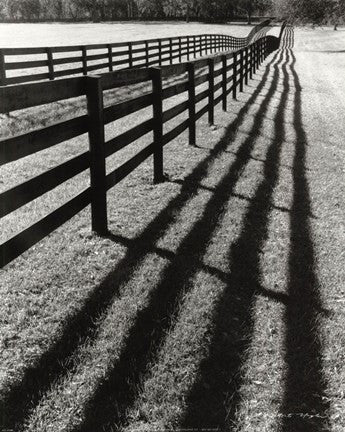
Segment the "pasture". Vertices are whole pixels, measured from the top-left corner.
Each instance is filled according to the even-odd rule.
[[[214,128],[208,127],[205,117],[197,122],[197,147],[188,146],[186,133],[177,138],[164,152],[166,182],[152,185],[152,160],[148,160],[123,182],[108,193],[110,234],[103,239],[90,233],[90,210],[86,209],[33,248],[0,271],[0,338],[0,420],[6,429],[32,431],[148,431],[169,428],[218,428],[231,431],[340,432],[345,429],[344,308],[345,263],[344,248],[344,123],[341,116],[345,109],[344,62],[344,31],[295,29],[294,45],[291,34],[279,51],[271,54],[237,100],[229,102],[228,113],[216,108]],[[42,26],[47,27],[44,45],[60,43],[72,43],[114,42],[111,24],[17,25],[0,25],[0,36],[20,25],[26,29],[3,37],[14,46],[31,44],[42,45]],[[87,142],[85,135],[59,146],[0,168],[0,191],[86,150]],[[87,183],[83,174],[1,220],[1,241],[39,218]],[[85,110],[85,101],[76,100],[63,105],[17,112],[1,119],[2,136],[43,125]],[[226,26],[191,24],[120,24],[115,32],[123,40],[202,32],[223,33]],[[126,99],[146,89],[138,86],[111,92],[105,102]],[[139,120],[137,115],[105,131],[110,138]],[[146,143],[147,137],[109,162],[109,169]],[[227,34],[245,36],[249,30],[245,25],[231,28]],[[139,121],[151,114],[143,109]]]
[[[115,23],[91,23],[69,24],[46,23],[34,24],[8,24],[0,23],[0,33],[1,47],[22,47],[49,46],[89,44],[120,42],[134,41],[140,39],[160,38],[196,34],[212,34],[221,33],[228,34],[232,36],[245,37],[249,32],[252,26],[238,24],[211,24],[175,22],[117,22]]]

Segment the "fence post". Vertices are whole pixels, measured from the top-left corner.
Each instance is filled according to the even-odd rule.
[[[188,105],[189,111],[189,144],[195,146],[196,144],[196,112],[195,89],[195,64],[192,62],[187,64],[188,78],[188,95],[189,107]]]
[[[54,80],[55,76],[54,75],[54,70],[53,59],[52,48],[47,47],[47,54],[48,68],[49,78],[50,80]]]
[[[251,48],[250,59],[250,79],[253,79],[254,71],[254,61],[255,55],[254,48],[254,44],[253,44],[249,47]]]
[[[169,47],[170,53],[169,51],[170,60],[170,64],[173,64],[173,51],[172,42],[172,38],[170,38],[169,41],[170,46]]]
[[[237,52],[234,52],[233,59],[233,99],[236,99],[237,97],[237,63]]]
[[[245,49],[245,85],[248,85],[248,67],[249,51],[247,46]]]
[[[265,35],[264,42],[264,59],[266,59],[268,55],[267,41],[267,37]]]
[[[182,50],[181,37],[178,38],[179,44],[179,61],[181,64],[182,60]]]
[[[261,64],[264,60],[264,41],[262,38],[260,43],[261,47]]]
[[[209,61],[208,62],[209,75],[208,80],[209,86],[208,97],[209,101],[208,106],[208,119],[209,125],[213,125],[214,123],[214,60],[215,59],[211,58],[207,60]]]
[[[272,50],[271,44],[271,40],[269,39],[267,39],[267,56],[271,54]]]
[[[0,50],[0,86],[5,86],[6,84],[6,76],[5,61],[4,54],[2,50]]]
[[[112,47],[109,43],[108,46],[108,57],[109,67],[109,71],[111,72],[113,71],[112,56]]]
[[[193,55],[195,59],[196,57],[196,36],[193,36]]]
[[[260,61],[259,52],[259,43],[257,40],[256,45],[256,71],[259,68],[260,64],[259,59]]]
[[[83,71],[83,75],[87,75],[87,51],[86,46],[83,46],[82,49],[82,63]]]
[[[153,105],[153,119],[154,123],[153,127],[154,143],[154,152],[153,156],[154,162],[154,183],[158,183],[164,181],[163,166],[163,101],[162,78],[162,72],[160,68],[151,68],[152,78],[152,83]]]
[[[145,41],[145,59],[146,67],[149,67],[149,54],[148,41]]]
[[[280,44],[284,31],[284,30],[286,26],[286,21],[284,21],[281,27],[280,33],[278,39],[278,45],[277,49],[279,48]]]
[[[240,51],[240,92],[243,92],[244,72],[244,54],[243,56],[244,51],[242,48]]]
[[[86,81],[87,85],[87,101],[89,120],[89,138],[90,160],[91,205],[92,230],[100,235],[104,235],[108,233],[107,219],[106,184],[105,155],[104,142],[103,100],[103,92],[101,84],[101,78],[98,76],[88,76]]]
[[[187,36],[187,61],[191,60],[190,59],[190,43],[189,36]]]
[[[133,60],[132,47],[132,43],[130,42],[128,42],[128,62],[129,68],[132,68],[133,66]]]
[[[160,39],[159,38],[159,43],[158,47],[159,51],[159,66],[163,65],[162,64],[162,44]]]
[[[226,55],[222,55],[222,107],[223,111],[227,111],[227,59]]]
[[[264,58],[266,59],[268,54],[267,43],[267,38],[265,35],[264,42]]]

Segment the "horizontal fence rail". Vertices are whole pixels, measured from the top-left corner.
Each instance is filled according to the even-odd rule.
[[[39,175],[0,194],[0,219],[84,171],[89,170],[90,182],[88,187],[45,217],[0,245],[0,267],[6,265],[67,221],[91,203],[91,229],[101,235],[107,233],[107,191],[120,182],[144,161],[153,155],[153,178],[155,182],[163,181],[163,147],[188,129],[190,145],[195,145],[196,121],[207,112],[209,124],[214,123],[214,107],[220,103],[226,111],[228,96],[236,97],[266,57],[279,46],[279,37],[264,36],[253,43],[234,52],[229,52],[179,64],[107,73],[101,76],[91,76],[31,84],[24,84],[0,88],[0,114],[54,102],[83,95],[88,99],[88,114],[0,141],[0,166],[41,151],[87,132],[89,141],[89,150]],[[103,91],[133,83],[147,82],[152,84],[152,92],[103,108]],[[110,140],[105,141],[104,126],[147,107],[151,107],[153,116]],[[106,159],[150,132],[153,137],[151,142],[128,160],[111,172],[106,172]],[[163,101],[185,93],[185,100],[165,110]],[[187,118],[167,132],[165,124],[185,111]],[[164,85],[164,78],[181,75],[180,83]],[[205,101],[205,105],[197,110],[197,103]]]
[[[217,52],[235,50],[245,47],[256,39],[262,37],[267,30],[270,20],[266,20],[254,27],[247,37],[240,38],[219,34],[212,34],[194,35],[157,39],[143,40],[119,43],[70,46],[40,47],[26,48],[0,48],[0,86],[44,80],[52,80],[73,75],[87,75],[93,72],[113,71],[119,69],[158,66],[177,63]]]

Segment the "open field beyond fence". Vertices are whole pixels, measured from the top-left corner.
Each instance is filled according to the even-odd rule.
[[[115,70],[178,63],[215,52],[237,50],[246,46],[263,36],[268,32],[271,20],[266,20],[253,27],[246,37],[236,37],[225,34],[205,34],[187,35],[158,38],[151,38],[132,41],[112,42],[105,44],[58,45],[54,46],[42,45],[35,47],[0,48],[0,85],[8,85],[43,80],[52,80],[67,76],[86,75],[93,72],[102,73]]]

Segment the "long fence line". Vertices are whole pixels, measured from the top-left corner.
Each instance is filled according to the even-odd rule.
[[[153,154],[153,177],[155,182],[163,181],[163,148],[185,130],[189,129],[189,144],[195,145],[196,122],[207,112],[210,125],[214,123],[214,107],[221,102],[223,110],[227,110],[227,99],[230,94],[234,99],[253,76],[264,59],[279,46],[280,38],[272,36],[264,36],[250,45],[235,52],[221,54],[179,64],[159,67],[141,68],[108,73],[101,76],[88,76],[4,87],[0,87],[0,114],[86,95],[88,103],[88,114],[0,141],[0,165],[6,164],[48,148],[88,132],[89,150],[31,179],[0,194],[0,219],[84,171],[90,169],[90,185],[76,196],[37,222],[0,245],[0,268],[7,264],[59,227],[91,203],[91,229],[101,235],[107,234],[107,191],[117,184]],[[103,108],[103,91],[140,82],[152,82],[152,92]],[[109,141],[105,141],[104,126],[149,106],[153,107],[153,117],[129,129]],[[153,132],[153,139],[151,143],[112,172],[106,173],[106,158],[124,148],[149,132]],[[163,128],[165,123],[184,112],[188,112],[188,118],[165,134]],[[163,100],[187,92],[187,100],[163,111]],[[164,88],[162,83],[165,78],[183,74],[187,79]],[[207,104],[197,111],[196,104],[207,99]],[[197,92],[199,86],[204,83],[207,89]]]
[[[193,35],[167,38],[143,40],[119,43],[69,46],[22,48],[0,48],[0,86],[44,80],[51,80],[72,75],[86,75],[91,72],[107,70],[111,72],[117,69],[143,67],[160,66],[176,62],[181,63],[182,61],[222,51],[236,50],[244,47],[251,43],[258,34],[269,25],[271,20],[266,20],[253,28],[246,38],[240,38],[218,34]],[[32,59],[33,54],[38,58]],[[19,75],[12,74],[19,71]],[[8,61],[14,58],[16,61]],[[8,71],[12,75],[8,77]],[[32,69],[36,69],[33,74]]]

